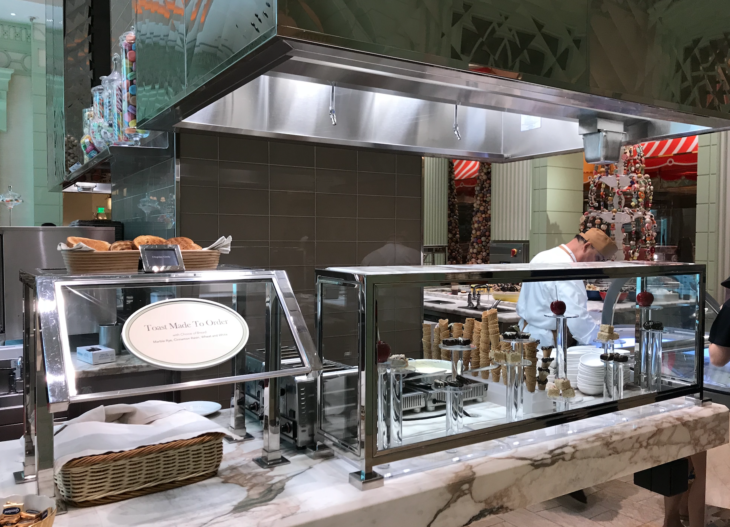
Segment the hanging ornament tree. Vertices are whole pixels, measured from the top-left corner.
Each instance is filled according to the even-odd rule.
[[[475,190],[475,198],[472,222],[472,229],[467,263],[472,264],[485,264],[489,263],[489,249],[491,233],[491,165],[487,163],[480,163]]]
[[[656,222],[651,210],[654,190],[650,178],[645,172],[644,154],[641,145],[623,147],[622,159],[618,165],[595,165],[593,174],[589,178],[588,209],[580,219],[580,232],[585,232],[591,228],[600,228],[614,239],[619,250],[614,259],[624,260],[623,248],[626,235],[624,225],[631,225],[628,233],[629,255],[631,260],[638,260],[641,248],[646,248],[647,259],[652,260],[655,252]]]
[[[454,163],[450,159],[449,166],[448,208],[448,264],[463,264],[463,255],[460,245],[458,209],[456,194],[455,178],[454,171]]]
[[[10,226],[12,226],[12,210],[14,207],[24,202],[20,195],[12,190],[12,186],[9,186],[7,193],[0,195],[0,202],[4,203],[10,212]]]

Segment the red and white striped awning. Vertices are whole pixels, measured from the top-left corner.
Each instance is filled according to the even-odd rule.
[[[476,178],[478,174],[480,166],[480,162],[476,161],[460,160],[454,160],[454,172],[455,180],[461,180],[465,179]]]
[[[646,158],[653,157],[660,157],[676,155],[680,154],[697,153],[698,149],[698,136],[690,136],[686,137],[659,141],[653,141],[641,144]]]

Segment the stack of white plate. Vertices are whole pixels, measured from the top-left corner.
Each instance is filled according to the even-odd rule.
[[[590,395],[599,395],[603,393],[604,381],[604,364],[600,358],[601,352],[586,353],[581,357],[578,369],[577,386],[582,393]],[[624,381],[628,382],[630,373],[630,369],[628,363],[624,363]]]
[[[587,346],[574,346],[567,349],[567,376],[573,386],[576,386],[578,379],[580,360],[582,356],[588,353],[595,353],[598,349],[594,346],[585,345]],[[553,360],[551,364],[551,374],[548,379],[553,380],[557,364],[557,360]],[[557,351],[553,350],[552,357],[555,359]],[[541,358],[541,351],[537,356]]]
[[[593,353],[584,354],[581,358],[578,371],[577,386],[582,393],[590,395],[597,395],[603,393],[604,381],[604,363],[600,359],[600,353]]]

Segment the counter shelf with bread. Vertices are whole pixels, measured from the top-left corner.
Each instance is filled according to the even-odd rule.
[[[102,405],[149,400],[180,402],[183,391],[230,385],[230,394],[217,388],[218,398],[227,408],[230,400],[243,400],[243,383],[268,380],[266,432],[267,453],[261,463],[280,463],[278,377],[303,376],[322,368],[285,271],[227,270],[174,272],[163,274],[134,274],[76,275],[53,271],[21,272],[24,296],[26,338],[23,347],[24,372],[41,371],[42,375],[25,375],[24,414],[35,418],[25,423],[26,469],[16,476],[20,482],[35,477],[40,495],[54,496],[54,421],[72,419]],[[238,405],[232,407],[230,427],[240,438],[246,438],[245,419]],[[253,353],[260,367],[255,370],[247,369]]]
[[[519,264],[503,265],[367,267],[317,269],[318,350],[323,361],[340,367],[319,377],[317,438],[320,445],[335,448],[357,468],[350,481],[360,488],[375,484],[401,460],[575,420],[681,396],[701,397],[703,386],[704,310],[698,307],[704,303],[704,265],[641,262],[608,262],[541,265]],[[666,340],[663,361],[681,361],[682,368],[663,362],[661,381],[656,389],[644,389],[632,374],[639,345],[634,337],[641,331],[637,320],[642,308],[637,302],[612,303],[607,300],[583,307],[583,325],[571,326],[581,312],[580,300],[549,298],[571,327],[585,330],[587,317],[595,322],[594,330],[580,337],[588,339],[560,350],[551,341],[541,344],[537,335],[550,329],[520,325],[515,303],[482,302],[481,313],[464,307],[473,291],[505,291],[519,294],[528,282],[545,282],[544,291],[552,291],[551,282],[582,281],[602,283],[613,290],[629,287],[641,293],[662,292],[668,283],[681,283],[694,293],[679,302],[662,302],[651,310],[652,321],[663,325]],[[606,397],[594,376],[602,368],[600,339],[610,338],[615,346],[614,355],[603,359],[615,361],[624,381],[621,397]],[[544,319],[555,321],[551,305],[546,305]],[[672,352],[674,343],[682,349],[677,359]],[[566,364],[564,372],[557,372],[556,363]]]
[[[151,235],[143,235],[130,240],[121,240],[111,243],[103,240],[78,237],[68,237],[65,244],[59,244],[58,250],[61,251],[68,273],[85,274],[105,274],[115,272],[123,272],[127,273],[137,271],[140,265],[139,256],[141,246],[179,246],[181,254],[186,270],[209,270],[218,268],[221,253],[230,251],[231,239],[223,237],[210,247],[204,249],[190,238],[184,237],[175,237],[167,239]]]

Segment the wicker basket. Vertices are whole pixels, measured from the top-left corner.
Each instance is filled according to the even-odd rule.
[[[62,251],[64,262],[69,273],[78,274],[102,274],[125,273],[136,273],[138,269],[140,255],[139,251]]]
[[[183,262],[186,270],[206,270],[217,269],[221,255],[220,251],[214,250],[182,250],[181,253],[183,258]]]
[[[128,451],[78,458],[67,462],[55,476],[55,481],[64,500],[78,507],[96,506],[184,486],[215,476],[221,462],[223,449],[222,443],[223,433],[208,433],[195,438],[141,447]]]

